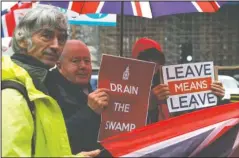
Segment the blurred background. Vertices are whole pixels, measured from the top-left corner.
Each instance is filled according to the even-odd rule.
[[[141,37],[148,37],[158,41],[161,45],[166,58],[166,63],[167,65],[187,62],[187,56],[192,56],[192,62],[207,61],[214,61],[214,65],[226,66],[239,65],[239,5],[224,5],[217,13],[192,13],[173,15],[150,19],[132,16],[124,16],[123,56],[127,57],[131,57],[132,46],[137,39]],[[107,54],[118,55],[120,51],[120,26],[121,21],[119,15],[117,15],[117,27],[76,26],[76,39],[80,39],[87,43],[87,45],[91,47],[92,52],[97,55],[93,57],[94,68],[97,68],[100,64],[101,54]]]

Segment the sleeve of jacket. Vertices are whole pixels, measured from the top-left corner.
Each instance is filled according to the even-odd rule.
[[[24,97],[17,90],[11,89],[6,89],[2,90],[2,156],[5,157],[30,157],[31,155],[31,143],[33,131],[33,121],[31,113],[26,101]]]
[[[74,132],[78,132],[75,130],[73,130],[77,127],[82,129],[85,128],[86,124],[89,125],[97,124],[97,120],[101,119],[100,118],[100,116],[95,113],[87,104],[86,107],[81,109],[82,110],[80,110],[75,114],[71,116],[72,117],[66,119],[66,125],[68,129],[68,133],[70,134],[68,135],[76,134],[78,133],[74,133]],[[70,132],[72,132],[73,133],[69,133]]]

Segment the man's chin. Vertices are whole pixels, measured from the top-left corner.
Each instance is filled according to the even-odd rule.
[[[79,79],[81,80],[76,80],[76,84],[84,86],[84,85],[88,85],[89,81],[88,79]]]
[[[56,65],[56,61],[54,61],[44,60],[43,63],[51,68],[55,66]]]

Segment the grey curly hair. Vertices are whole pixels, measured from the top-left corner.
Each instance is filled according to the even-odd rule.
[[[60,30],[61,32],[63,31],[67,33],[67,18],[57,7],[45,5],[46,6],[39,6],[30,10],[26,14],[15,28],[12,40],[12,48],[15,53],[26,53],[28,49],[32,47],[32,40],[31,38],[33,34],[34,33],[46,27],[47,27]],[[23,40],[27,41],[28,47],[27,49],[25,48],[20,47],[18,43]]]

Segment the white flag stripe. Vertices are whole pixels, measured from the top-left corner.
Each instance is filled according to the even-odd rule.
[[[68,5],[68,10],[72,10],[72,1],[70,1]]]
[[[101,1],[99,5],[98,4],[98,9],[97,7],[96,13],[101,13],[101,11],[103,7],[105,2]]]
[[[198,6],[197,2],[191,2],[194,6],[199,12],[203,12],[199,5]]]
[[[235,142],[233,146],[233,148],[234,150],[237,146],[238,148],[239,142],[239,132],[238,132]]]
[[[219,6],[218,2],[215,1],[216,5],[220,8],[220,4]]]
[[[166,140],[162,142],[157,143],[135,151],[128,154],[121,156],[124,157],[139,157],[155,151],[162,149],[175,144],[191,138],[200,134],[208,131],[217,127],[222,126],[226,123],[224,122],[229,122],[233,120],[239,120],[237,119],[230,119],[225,121],[202,128],[195,131],[190,132],[176,137]]]
[[[4,1],[6,2],[2,1],[1,4],[1,9],[2,11],[6,9],[9,11],[11,7],[12,7],[18,2],[8,2]]]
[[[35,2],[32,3],[32,8],[34,8],[38,6],[39,4],[40,6],[39,1]]]
[[[147,1],[143,2],[140,1],[139,3],[140,3],[142,14],[143,17],[152,18],[152,10],[151,12],[150,2],[145,2]]]
[[[135,3],[134,1],[131,1],[132,8],[134,16],[138,16],[137,13]]]
[[[4,33],[4,37],[8,37],[9,35],[8,34],[8,30],[6,22],[6,17],[4,14],[2,17],[2,29]]]

